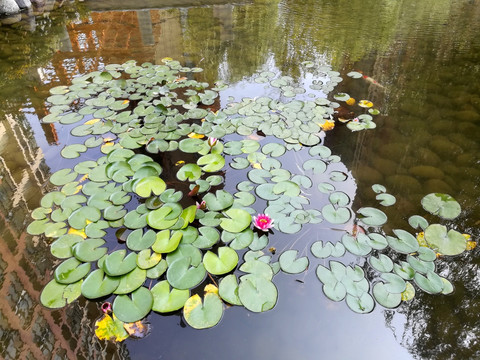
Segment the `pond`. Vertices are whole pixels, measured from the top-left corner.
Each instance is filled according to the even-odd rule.
[[[62,262],[50,252],[51,240],[26,231],[44,195],[56,189],[48,180],[57,171],[104,155],[92,148],[77,158],[63,148],[86,141],[71,134],[72,126],[58,121],[42,121],[51,111],[50,89],[70,84],[91,71],[110,69],[109,64],[123,64],[130,60],[163,66],[176,59],[184,67],[204,69],[177,79],[218,84],[218,79],[230,86],[208,105],[210,112],[236,107],[231,102],[261,101],[262,97],[292,101],[287,91],[308,90],[295,97],[307,103],[327,98],[340,104],[341,117],[356,117],[368,110],[357,105],[362,98],[372,102],[381,114],[373,116],[375,128],[356,131],[337,120],[333,129],[319,132],[320,152],[330,149],[328,169],[348,179],[334,186],[348,199],[350,212],[379,205],[371,185],[380,184],[397,199],[393,206],[381,207],[389,219],[383,230],[388,235],[397,228],[415,233],[407,220],[413,215],[428,216],[420,202],[428,193],[449,193],[463,209],[457,218],[440,222],[449,228],[470,235],[475,244],[480,234],[480,169],[479,165],[480,129],[480,7],[477,0],[329,1],[258,0],[244,1],[87,1],[46,1],[44,8],[36,8],[20,23],[0,26],[0,321],[0,357],[7,359],[82,359],[101,358],[124,359],[183,359],[189,357],[243,359],[350,359],[474,359],[480,357],[479,247],[455,256],[442,256],[436,260],[436,272],[451,282],[454,293],[429,295],[416,285],[415,297],[389,309],[377,303],[370,314],[356,314],[344,301],[334,302],[327,297],[316,273],[317,265],[328,266],[330,258],[312,256],[311,245],[319,241],[338,243],[345,231],[354,232],[352,221],[332,226],[327,220],[296,232],[277,219],[264,253],[276,260],[282,251],[292,249],[309,258],[308,270],[293,275],[280,271],[273,279],[279,295],[271,310],[259,313],[237,306],[225,306],[219,324],[200,331],[190,327],[180,311],[164,314],[153,312],[147,317],[150,328],[147,337],[119,342],[100,340],[95,336],[95,321],[102,317],[101,301],[89,301],[82,297],[60,309],[47,309],[39,301],[42,290],[54,276],[53,270]],[[231,149],[219,189],[234,194],[238,183],[247,179],[247,171],[229,166],[236,154]],[[197,154],[161,153],[152,155],[172,178],[182,162],[197,162]],[[293,174],[306,172],[309,146],[281,157],[281,169]],[[226,136],[219,141],[246,140],[265,145],[271,141],[266,124],[255,123],[263,131]],[[322,209],[329,204],[327,194],[312,190],[301,193],[309,196],[309,209]],[[334,90],[315,87],[310,67],[323,70],[325,84],[340,77]],[[345,265],[358,265],[375,278],[365,256],[349,254],[341,260]],[[289,76],[291,88],[269,86],[276,76]],[[253,207],[261,213],[271,193],[266,191]],[[253,170],[262,160],[257,156],[248,159],[246,166]],[[121,249],[112,230],[108,235],[113,250]],[[283,108],[270,108],[270,116],[291,111]],[[324,181],[321,176],[311,176],[316,185]],[[303,137],[303,144],[308,145],[310,137]],[[344,101],[352,96],[355,105]],[[346,75],[355,71],[360,77]]]

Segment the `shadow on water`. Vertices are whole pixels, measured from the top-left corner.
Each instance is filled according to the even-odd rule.
[[[379,5],[377,0],[329,1],[258,0],[249,2],[196,1],[171,3],[150,1],[137,8],[115,8],[107,1],[56,4],[47,16],[37,14],[31,22],[0,27],[0,262],[0,357],[7,359],[91,358],[178,359],[189,357],[275,359],[354,358],[361,359],[474,359],[480,357],[478,250],[440,262],[440,274],[452,280],[456,292],[449,296],[431,296],[418,291],[414,300],[393,311],[377,307],[371,315],[356,315],[343,304],[326,299],[313,271],[318,261],[303,275],[278,277],[279,300],[274,310],[256,315],[236,306],[227,309],[219,326],[201,332],[185,326],[179,314],[149,316],[154,331],[145,339],[114,344],[95,340],[93,322],[101,315],[96,303],[80,300],[57,312],[45,309],[37,302],[42,288],[51,278],[56,261],[50,254],[47,240],[25,234],[31,211],[38,206],[50,173],[73,163],[59,158],[60,149],[74,140],[64,128],[38,122],[49,112],[45,100],[51,87],[70,83],[72,78],[111,63],[122,63],[130,59],[157,63],[168,55],[186,65],[204,67],[203,78],[211,84],[219,78],[232,84],[238,95],[252,96],[243,81],[259,70],[275,68],[295,78],[301,78],[298,64],[306,59],[331,65],[343,75],[355,68],[376,81],[345,79],[336,90],[372,101],[381,110],[375,131],[352,133],[340,125],[327,135],[324,143],[342,158],[343,166],[355,179],[348,190],[356,208],[374,203],[372,183],[384,184],[397,198],[397,206],[387,210],[391,228],[407,228],[406,219],[412,214],[424,214],[418,201],[429,192],[447,192],[459,201],[464,212],[449,226],[479,239],[479,207],[480,85],[477,80],[480,74],[480,7],[477,1],[456,1],[438,0],[385,2]],[[328,232],[308,235],[314,241],[336,235]],[[277,240],[289,245],[287,236]]]

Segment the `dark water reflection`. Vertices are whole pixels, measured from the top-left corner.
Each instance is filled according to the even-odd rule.
[[[136,9],[109,8],[111,2],[64,3],[62,7],[26,23],[0,27],[0,355],[4,359],[96,358],[181,359],[189,357],[221,359],[351,359],[475,359],[480,357],[480,318],[478,250],[441,262],[441,271],[457,288],[453,296],[431,296],[418,292],[415,300],[395,311],[376,310],[370,315],[355,315],[342,303],[333,303],[324,297],[313,269],[297,277],[278,275],[279,302],[273,311],[257,315],[236,307],[228,309],[219,326],[203,332],[184,327],[180,316],[152,316],[153,332],[148,338],[116,345],[95,341],[92,321],[100,315],[96,304],[80,300],[60,311],[45,310],[37,303],[40,291],[50,278],[55,262],[44,239],[24,234],[31,210],[37,207],[50,173],[67,165],[57,154],[71,140],[67,131],[38,122],[48,111],[44,102],[50,87],[66,84],[75,76],[111,64],[133,59],[157,63],[167,55],[187,65],[202,66],[208,83],[221,78],[234,85],[239,94],[250,95],[241,81],[261,69],[276,68],[294,77],[301,76],[297,65],[305,59],[330,64],[343,74],[355,68],[375,79],[382,87],[358,80],[347,79],[337,88],[359,99],[371,99],[382,111],[376,130],[352,134],[341,126],[327,135],[326,141],[356,180],[349,193],[355,193],[354,207],[372,204],[371,184],[384,183],[399,203],[388,212],[392,227],[404,227],[407,216],[422,212],[418,201],[428,192],[447,192],[459,200],[464,210],[452,227],[479,238],[479,209],[480,85],[480,3],[476,0],[377,1],[371,0],[302,1],[258,0],[249,2],[195,1],[175,2],[136,2]]]

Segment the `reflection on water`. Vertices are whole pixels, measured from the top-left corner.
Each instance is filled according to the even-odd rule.
[[[471,359],[480,357],[479,300],[477,250],[442,263],[440,273],[454,282],[457,292],[452,296],[431,296],[418,292],[413,302],[395,311],[375,311],[373,315],[361,316],[350,313],[344,304],[326,301],[312,270],[302,280],[305,285],[286,277],[279,285],[280,299],[276,309],[266,314],[254,315],[240,309],[229,309],[219,326],[207,331],[184,329],[178,316],[156,317],[153,335],[139,342],[130,341],[117,345],[94,341],[92,323],[99,313],[96,304],[78,301],[61,311],[44,310],[38,303],[39,292],[50,278],[54,263],[44,239],[24,235],[29,213],[37,206],[50,172],[63,167],[57,154],[69,141],[68,134],[52,125],[38,123],[48,110],[44,101],[51,87],[69,83],[74,76],[99,68],[108,63],[121,63],[132,58],[140,62],[158,63],[164,56],[170,56],[189,66],[203,66],[205,79],[212,84],[218,78],[234,83],[262,68],[276,67],[291,76],[299,77],[298,63],[306,59],[330,63],[343,74],[353,69],[360,70],[380,83],[381,87],[362,80],[346,79],[337,90],[374,101],[384,114],[377,119],[377,130],[352,134],[340,126],[325,139],[327,144],[340,156],[357,181],[356,208],[372,202],[371,183],[382,183],[397,197],[398,204],[387,213],[397,227],[404,227],[407,216],[422,212],[418,201],[428,192],[448,192],[459,200],[464,210],[459,221],[450,226],[478,237],[479,197],[480,84],[478,80],[480,69],[480,7],[477,0],[438,0],[382,2],[371,0],[329,1],[257,0],[250,2],[231,4],[227,1],[201,2],[207,6],[195,7],[194,1],[174,4],[157,1],[136,2],[136,9],[118,11],[107,1],[95,1],[96,11],[89,11],[90,2],[69,5],[52,11],[48,17],[36,16],[35,26],[18,24],[13,27],[0,27],[0,222],[0,356],[5,359],[26,358],[94,358],[98,357],[137,358],[184,358],[195,353],[215,358],[219,351],[232,354],[229,358],[317,358],[319,353],[328,354],[330,358],[378,358]],[[160,333],[169,333],[159,350]]]

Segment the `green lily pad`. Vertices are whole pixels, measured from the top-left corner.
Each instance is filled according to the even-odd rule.
[[[282,145],[278,143],[268,143],[263,146],[261,150],[265,155],[269,155],[273,157],[279,157],[283,155],[286,151],[286,148]]]
[[[374,310],[375,304],[374,300],[371,295],[366,292],[359,296],[354,296],[350,294],[347,294],[345,299],[347,304],[350,309],[357,313],[364,314],[369,313]]]
[[[373,249],[377,250],[381,250],[385,249],[388,245],[387,239],[384,235],[377,233],[369,233],[367,242]]]
[[[149,212],[146,218],[148,225],[158,230],[162,230],[171,228],[178,221],[178,217],[170,220],[166,218],[173,212],[173,208],[165,205],[160,208]]]
[[[90,273],[84,281],[81,287],[81,291],[82,295],[89,299],[95,299],[110,295],[115,291],[118,286],[120,282],[117,278],[111,277],[105,274],[102,269],[96,269]]]
[[[62,157],[69,159],[71,159],[76,158],[80,156],[80,153],[82,153],[86,152],[88,148],[85,145],[81,144],[71,144],[73,145],[68,145],[63,148],[60,153]]]
[[[387,236],[387,241],[390,247],[394,249],[395,251],[406,254],[414,252],[418,250],[419,246],[418,242],[414,236],[408,232],[404,230],[398,229],[393,230],[393,231],[397,237]]]
[[[416,229],[420,228],[424,230],[429,226],[428,221],[423,217],[418,215],[414,215],[410,217],[409,217],[408,221],[412,228]]]
[[[113,303],[113,312],[118,319],[124,322],[129,323],[138,321],[144,318],[149,313],[152,308],[154,299],[152,293],[146,287],[140,287],[131,294],[131,298],[127,295],[121,295],[116,297]]]
[[[137,265],[136,266],[137,253],[130,253],[126,255],[126,249],[121,249],[113,252],[106,257],[103,264],[103,268],[106,274],[110,276],[120,276],[128,273],[134,269]]]
[[[71,284],[76,282],[80,280],[86,276],[90,271],[91,267],[91,263],[83,263],[75,258],[71,257],[63,262],[56,268],[54,273],[54,277],[57,282],[61,284]]]
[[[190,326],[196,329],[203,329],[213,327],[220,321],[223,314],[223,303],[217,294],[210,292],[204,296],[203,303],[199,295],[195,294],[186,301],[183,312],[185,320]]]
[[[384,193],[380,194],[379,193],[376,197],[376,200],[380,201],[380,204],[383,206],[391,206],[395,204],[396,202],[396,198],[392,195]]]
[[[128,235],[126,242],[128,248],[133,251],[139,251],[150,248],[154,244],[156,239],[156,235],[153,230],[149,230],[144,233],[143,229],[136,229]]]
[[[185,258],[180,258],[169,265],[167,272],[167,279],[170,284],[174,287],[181,290],[189,289],[194,287],[202,282],[206,274],[206,271],[203,262],[197,266],[190,266],[191,259],[187,257]]]
[[[266,263],[260,260],[250,260],[246,258],[244,263],[240,266],[239,270],[250,274],[256,277],[263,277],[269,280],[273,279],[273,271],[271,267]]]
[[[158,264],[151,268],[147,269],[147,270],[146,274],[149,279],[157,279],[165,273],[168,267],[168,265],[165,259],[162,259]]]
[[[438,224],[432,224],[426,228],[425,233],[425,239],[429,246],[433,249],[444,255],[456,255],[460,254],[466,250],[467,244],[467,238],[457,231],[452,229],[448,230],[445,226]]]
[[[302,257],[297,259],[298,254],[298,250],[287,250],[280,255],[279,260],[281,270],[287,273],[292,274],[296,274],[300,273],[304,271],[308,268],[309,262],[307,257]]]
[[[98,238],[94,238],[92,239],[87,239],[81,242],[79,242],[72,246],[72,252],[75,257],[79,260],[85,262],[92,262],[96,261],[106,254],[108,250],[106,247],[100,247],[105,244],[105,240]]]
[[[118,278],[120,281],[118,287],[115,289],[114,294],[129,294],[137,289],[142,286],[146,279],[146,270],[135,267],[132,271]]]
[[[181,181],[187,181],[185,180],[193,181],[198,180],[202,174],[202,170],[197,164],[193,164],[189,163],[191,164],[186,164],[181,167],[177,172],[177,178]]]
[[[203,226],[198,229],[200,233],[192,243],[194,246],[200,249],[205,249],[210,248],[216,244],[220,238],[220,235],[218,231],[215,227],[205,226]]]
[[[169,266],[174,262],[180,259],[184,259],[185,258],[189,260],[189,264],[195,267],[199,265],[202,261],[202,252],[196,247],[190,244],[180,244],[177,249],[173,252],[167,254],[166,259]]]
[[[239,284],[236,275],[230,274],[221,279],[219,286],[219,296],[225,301],[233,305],[242,305],[242,304],[238,296],[238,290]]]
[[[153,252],[149,249],[144,249],[138,253],[136,261],[137,266],[141,269],[145,269],[146,270],[151,268],[157,265],[162,259],[162,255],[158,253],[154,252]]]
[[[299,185],[291,181],[283,181],[278,183],[273,186],[272,190],[275,195],[286,195],[292,197],[297,197],[300,193],[301,191]]]
[[[164,192],[166,188],[166,184],[162,179],[157,176],[148,176],[143,178],[134,184],[133,189],[136,194],[142,197],[148,197],[152,195],[152,194],[156,195],[160,195]]]
[[[393,269],[393,261],[387,256],[383,254],[379,254],[379,256],[378,257],[372,256],[370,257],[369,262],[372,267],[378,271],[383,272],[391,272]]]
[[[77,230],[83,229],[87,225],[87,221],[94,222],[98,221],[101,217],[101,213],[99,209],[91,206],[84,206],[72,212],[68,219],[70,226]]]
[[[176,311],[183,307],[190,296],[189,290],[181,290],[173,288],[170,291],[170,286],[167,280],[163,280],[155,285],[151,290],[153,297],[153,303],[152,310],[162,313],[166,313]]]
[[[55,172],[55,173],[51,175],[50,180],[51,184],[59,186],[64,185],[73,181],[78,177],[78,174],[70,169],[66,168]]]
[[[373,295],[378,303],[386,308],[396,308],[401,303],[402,297],[401,293],[392,293],[388,291],[386,285],[380,281],[379,283],[375,284],[373,288]]]
[[[85,241],[80,235],[70,234],[65,234],[52,243],[50,247],[50,250],[53,255],[58,258],[63,259],[69,258],[73,256],[72,250],[72,246],[79,242]]]
[[[362,215],[361,221],[365,224],[371,226],[380,226],[385,224],[387,220],[387,217],[384,212],[375,208],[367,207],[363,207],[359,209],[356,212]]]
[[[432,193],[425,196],[421,201],[421,203],[424,209],[432,214],[437,215],[442,218],[451,220],[457,218],[461,211],[461,208],[458,202],[454,198],[447,194],[436,193]]]
[[[217,190],[215,194],[211,193],[206,194],[203,198],[205,202],[208,209],[212,211],[220,211],[225,209],[229,207],[233,204],[234,200],[233,196],[225,190]]]
[[[257,184],[263,184],[269,182],[265,179],[271,178],[272,176],[270,172],[266,170],[262,169],[254,169],[249,171],[247,175],[249,180]]]
[[[203,171],[208,172],[215,172],[219,171],[224,167],[225,163],[225,159],[222,155],[218,154],[208,154],[201,157],[197,160],[197,165],[201,166]]]
[[[401,264],[394,264],[394,273],[400,276],[405,280],[412,280],[415,274],[415,271],[408,262],[403,261],[399,263]]]
[[[434,272],[429,270],[426,277],[419,273],[415,273],[414,280],[415,282],[421,289],[430,294],[436,294],[441,293],[444,287],[444,283],[441,277]]]
[[[435,263],[432,261],[436,259],[436,255],[433,260],[427,261],[422,260],[416,257],[411,255],[407,255],[407,261],[416,272],[424,274],[428,273],[430,271],[434,271],[435,269]]]
[[[172,252],[176,250],[182,238],[183,234],[181,231],[172,231],[172,235],[169,229],[158,232],[156,235],[156,239],[152,247],[153,250],[158,253],[168,253]]]
[[[82,280],[72,284],[62,284],[58,283],[54,278],[44,287],[40,296],[40,301],[44,306],[48,308],[53,309],[64,307],[68,303],[70,303],[77,298],[70,295],[70,289],[74,288],[78,288],[79,284],[81,287]],[[77,294],[80,295],[80,293]]]
[[[384,289],[390,293],[401,293],[405,290],[406,286],[406,283],[404,279],[398,275],[393,273],[383,273],[381,276],[382,279],[386,281],[386,283],[384,283]]]
[[[231,271],[235,268],[238,263],[239,258],[237,252],[229,247],[219,247],[216,254],[211,251],[207,251],[203,258],[203,262],[206,270],[210,273],[214,275],[222,275]]]
[[[357,236],[352,236],[349,234],[344,234],[342,237],[342,242],[346,249],[346,250],[355,255],[360,256],[366,256],[372,251],[372,247],[370,245],[368,241],[368,237],[364,234],[357,234]]]
[[[303,168],[308,171],[308,170],[312,170],[314,175],[315,174],[322,174],[326,171],[327,167],[326,163],[321,160],[317,159],[310,159],[303,163]]]
[[[263,277],[251,276],[246,278],[242,276],[238,290],[238,296],[242,304],[249,310],[253,312],[262,312],[267,311],[273,308],[277,302],[278,292],[276,286],[269,280]]]
[[[250,214],[246,211],[242,209],[232,208],[223,213],[229,218],[223,218],[221,224],[220,222],[220,227],[225,230],[234,233],[238,233],[246,229],[251,224],[252,218]]]
[[[335,207],[335,206],[331,204],[326,204],[322,209],[322,214],[325,219],[326,220],[333,224],[342,224],[346,223],[350,220],[351,216],[351,213],[349,209],[345,207]]]

